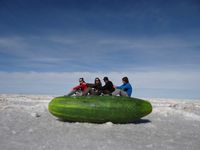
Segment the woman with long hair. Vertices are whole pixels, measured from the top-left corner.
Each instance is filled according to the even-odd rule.
[[[94,84],[90,83],[87,83],[88,88],[87,89],[84,93],[83,91],[83,96],[87,96],[88,94],[93,95],[97,95],[97,96],[101,95],[101,91],[102,85],[100,78],[96,77],[94,81]]]

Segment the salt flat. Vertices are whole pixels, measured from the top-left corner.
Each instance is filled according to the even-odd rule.
[[[187,100],[165,99],[157,99],[147,98],[153,104],[153,112],[138,122],[127,124],[113,124],[110,122],[102,124],[80,123],[61,122],[50,114],[47,109],[49,101],[55,96],[11,94],[0,94],[0,146],[2,150],[47,150],[95,150],[93,149],[102,150],[142,150],[146,149],[155,150],[199,150],[200,146],[200,100]]]

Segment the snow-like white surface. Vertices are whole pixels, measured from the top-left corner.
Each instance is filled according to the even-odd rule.
[[[200,146],[200,100],[185,100],[163,99],[148,99],[152,104],[153,108],[153,112],[138,122],[129,124],[114,124],[110,122],[102,124],[80,123],[76,123],[62,122],[58,120],[49,113],[47,109],[48,104],[54,96],[30,95],[17,95],[0,94],[0,146],[2,150],[27,150],[32,149],[37,150],[44,149],[53,150],[57,149],[62,150],[92,150],[96,149],[103,150],[134,150],[132,149],[140,150],[149,149],[153,150],[157,149],[161,150],[199,150]]]

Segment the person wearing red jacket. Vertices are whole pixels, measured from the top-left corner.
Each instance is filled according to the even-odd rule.
[[[82,96],[82,93],[87,90],[88,87],[87,86],[86,81],[85,83],[84,78],[79,78],[79,82],[80,84],[72,89],[72,91],[66,95],[64,96],[70,96],[76,93],[78,96]]]

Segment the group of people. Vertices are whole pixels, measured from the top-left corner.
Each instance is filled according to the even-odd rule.
[[[105,83],[105,84],[103,87],[100,78],[96,77],[98,78],[95,78],[94,83],[86,83],[84,80],[84,78],[79,78],[79,82],[80,84],[72,89],[72,91],[66,95],[64,96],[73,96],[71,95],[76,94],[78,96],[85,96],[89,95],[93,96],[108,95],[113,95],[117,96],[118,95],[122,96],[131,97],[132,91],[132,87],[129,81],[128,77],[123,77],[122,79],[122,83],[124,83],[120,86],[114,86],[112,82],[107,78],[109,77],[104,77],[103,79]]]

